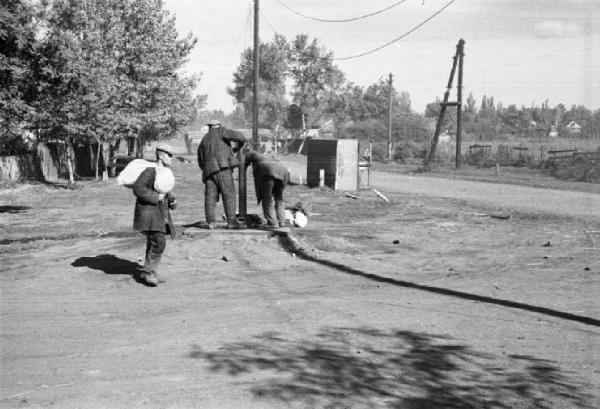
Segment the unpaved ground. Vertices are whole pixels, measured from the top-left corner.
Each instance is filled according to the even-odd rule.
[[[261,231],[228,232],[182,227],[202,219],[202,198],[195,164],[176,164],[178,207],[175,217],[185,235],[169,242],[162,269],[169,281],[155,289],[137,284],[129,275],[142,255],[145,240],[130,230],[133,206],[132,193],[111,183],[85,182],[80,190],[73,191],[38,185],[0,193],[1,321],[1,408],[118,408],[600,408],[600,304],[598,300],[600,269],[600,223],[597,219],[514,210],[434,194],[385,192],[392,201],[387,204],[369,191],[356,193],[357,200],[338,192],[295,186],[287,189],[288,202],[302,201],[312,213],[308,228],[292,230],[294,240]],[[258,212],[251,199],[248,211]],[[494,218],[500,211],[510,219]]]

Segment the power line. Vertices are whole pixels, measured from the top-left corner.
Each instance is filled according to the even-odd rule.
[[[273,27],[262,12],[261,10],[260,12],[260,16],[261,16],[263,21],[265,21],[271,30],[276,34],[279,32],[273,28]]]
[[[377,11],[364,15],[356,17],[345,19],[321,19],[305,15],[295,10],[288,6],[280,0],[277,0],[279,3],[293,13],[302,17],[315,21],[331,23],[351,22],[354,21],[367,18],[384,12],[393,8],[405,2],[407,0],[401,0],[387,7]]]
[[[226,63],[223,66],[223,68],[218,75],[212,85],[208,88],[206,92],[207,94],[211,92],[221,78],[226,69],[229,67],[231,58],[232,58],[233,54],[237,48],[238,45],[244,34],[247,34],[247,31],[251,24],[249,24],[251,15],[252,15],[250,6],[249,5],[247,17],[243,28],[238,37],[230,53]],[[247,4],[250,5],[250,3]]]
[[[435,13],[408,31],[396,38],[391,41],[380,46],[365,52],[358,54],[346,57],[338,58],[333,58],[333,60],[339,61],[343,60],[347,60],[361,57],[365,56],[380,50],[404,38],[418,29],[434,18],[456,1],[457,0],[450,0],[449,2]]]

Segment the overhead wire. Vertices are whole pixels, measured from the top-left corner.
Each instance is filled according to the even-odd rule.
[[[266,18],[264,14],[260,10],[260,16],[261,16],[263,21],[265,21],[271,30],[276,34],[278,33],[278,31],[274,29],[274,28]]]
[[[362,53],[345,57],[338,58],[334,58],[331,60],[339,61],[352,59],[362,57],[373,53],[387,47],[396,42],[406,37],[427,23],[440,14],[457,0],[451,0],[432,15],[420,23],[401,35],[394,39],[382,45],[370,50],[366,51]]]
[[[206,91],[207,94],[211,92],[219,81],[227,68],[229,67],[231,59],[239,44],[241,39],[248,33],[250,26],[250,22],[252,14],[251,11],[251,6],[250,8],[251,3],[249,1],[248,6],[248,11],[246,19],[243,28],[231,50],[227,60],[219,74],[217,76],[215,80],[210,87]]]
[[[387,7],[371,13],[356,17],[344,19],[322,19],[309,16],[301,13],[293,9],[280,0],[277,0],[281,5],[293,13],[307,19],[320,22],[333,23],[339,23],[356,21],[362,19],[368,18],[382,13],[395,7],[405,2],[407,0],[401,0]]]

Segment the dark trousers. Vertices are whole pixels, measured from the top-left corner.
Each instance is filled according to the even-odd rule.
[[[285,222],[285,211],[283,199],[283,191],[285,187],[282,181],[266,175],[262,180],[260,186],[260,190],[263,213],[268,225],[272,226],[283,225]]]
[[[147,239],[146,246],[145,263],[143,269],[147,272],[157,272],[158,267],[163,253],[166,247],[166,240],[164,232],[154,231],[146,231],[142,233],[144,233]]]
[[[236,221],[236,202],[235,184],[233,178],[233,172],[231,168],[227,168],[213,174],[208,177],[205,182],[205,214],[207,223],[216,223],[215,213],[216,203],[220,195],[222,199],[225,212],[228,224]]]

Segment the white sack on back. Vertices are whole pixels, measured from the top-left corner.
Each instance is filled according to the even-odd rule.
[[[294,215],[294,225],[297,227],[304,227],[308,224],[308,219],[306,215],[302,212],[301,211],[297,211]]]
[[[169,168],[163,167],[156,167],[156,175],[154,185],[154,189],[160,193],[164,193],[165,194],[170,192],[173,188],[175,184],[175,180],[174,176],[172,172]]]
[[[120,173],[117,178],[117,182],[118,184],[126,187],[131,188],[139,176],[146,168],[151,167],[156,167],[156,163],[143,159],[136,159],[127,164],[127,165]]]

